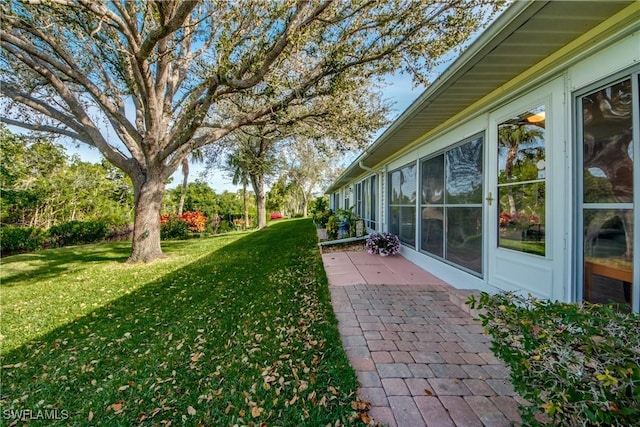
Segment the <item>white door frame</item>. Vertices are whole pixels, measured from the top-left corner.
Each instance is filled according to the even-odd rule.
[[[564,79],[560,77],[490,112],[489,117],[485,149],[487,162],[485,178],[485,196],[488,200],[490,192],[494,201],[485,200],[486,224],[486,277],[489,284],[504,290],[518,291],[542,298],[567,300],[569,296],[569,288],[566,278],[566,241],[567,217],[571,217],[566,201],[570,194],[570,188],[565,177],[567,170],[566,140],[567,112]],[[497,182],[498,170],[498,125],[508,119],[540,105],[545,105],[545,204],[546,212],[545,235],[545,257],[498,247],[499,207]]]

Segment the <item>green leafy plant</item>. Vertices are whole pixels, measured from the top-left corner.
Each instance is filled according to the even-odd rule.
[[[477,301],[472,295],[467,302],[471,307],[484,310],[479,317],[486,331],[492,338],[492,351],[511,368],[511,381],[515,389],[530,404],[521,406],[520,411],[525,425],[544,425],[544,417],[553,426],[624,426],[637,425],[640,415],[640,315],[636,313],[625,313],[614,307],[586,303],[582,305],[556,302],[520,296],[513,293],[500,293],[493,296],[483,292]]]
[[[326,228],[327,230],[327,235],[329,239],[334,240],[332,239],[337,239],[338,236],[339,224],[335,215],[330,215],[327,220]]]
[[[0,227],[0,250],[4,255],[9,254],[23,252],[27,252],[42,249],[44,246],[47,233],[46,231],[38,227],[19,227],[7,225]]]
[[[326,226],[327,230],[327,234],[330,239],[354,237],[356,233],[356,229],[355,225],[356,221],[360,220],[360,216],[353,212],[354,206],[349,209],[338,209],[328,217]]]
[[[329,219],[333,212],[329,207],[327,197],[318,197],[313,203],[311,210],[313,221],[317,228],[326,228]]]
[[[185,239],[189,237],[189,224],[185,220],[180,217],[172,215],[168,215],[161,218],[161,240],[176,239]]]
[[[98,221],[70,221],[50,227],[48,231],[50,242],[52,246],[65,246],[86,243],[91,243],[103,240],[109,231],[109,227],[104,222]]]

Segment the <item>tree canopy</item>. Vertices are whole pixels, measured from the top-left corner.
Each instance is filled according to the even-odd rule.
[[[165,182],[192,151],[216,142],[240,128],[266,119],[277,122],[281,116],[294,121],[310,102],[329,101],[346,88],[356,86],[389,73],[404,69],[422,83],[440,56],[466,39],[503,2],[499,0],[431,1],[388,0],[383,2],[363,0],[339,1],[282,1],[240,0],[232,2],[194,1],[155,1],[34,0],[1,2],[3,24],[0,30],[0,83],[4,123],[36,131],[68,137],[98,148],[105,158],[133,179],[136,207],[131,261],[149,261],[162,256],[159,234],[159,214]],[[251,109],[230,118],[218,113],[238,95],[250,93],[257,101]]]

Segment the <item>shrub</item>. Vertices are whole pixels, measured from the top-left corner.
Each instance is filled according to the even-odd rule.
[[[326,228],[330,217],[333,215],[333,211],[332,211],[328,209],[326,210],[318,211],[313,213],[313,221],[315,224],[317,228]]]
[[[78,221],[70,221],[50,227],[48,232],[52,246],[64,246],[85,243],[91,243],[100,241],[104,239],[109,231],[108,227],[105,223],[98,221],[88,221],[84,222]]]
[[[0,227],[0,251],[3,253],[12,253],[27,252],[41,249],[44,247],[47,231],[37,227],[20,227],[8,225]]]
[[[221,234],[229,232],[233,230],[232,225],[228,220],[224,219],[222,219],[219,224],[217,230],[217,234]]]
[[[317,197],[314,201],[311,202],[312,205],[310,209],[311,213],[313,214],[329,210],[329,202],[327,198],[328,197],[322,196],[321,197]]]
[[[356,236],[356,222],[360,220],[360,216],[353,212],[354,206],[349,209],[338,209],[334,212],[329,211],[329,215],[327,219],[326,226],[327,232],[329,239],[344,238],[352,237]]]
[[[370,235],[366,240],[365,246],[369,254],[393,255],[399,252],[400,248],[400,241],[397,235],[386,232],[376,233]]]
[[[637,425],[640,415],[640,314],[620,312],[616,307],[590,304],[570,304],[519,296],[512,293],[502,293],[491,296],[483,292],[478,300],[471,297],[467,303],[472,307],[486,310],[479,317],[487,333],[492,336],[492,351],[511,368],[511,381],[514,387],[530,404],[521,406],[520,411],[525,425],[542,425],[536,416],[544,412],[553,426],[624,426]]]
[[[196,233],[201,233],[205,231],[207,221],[207,217],[203,213],[199,211],[187,211],[182,214],[181,219],[187,223],[189,231]]]
[[[169,216],[163,215],[161,218],[161,240],[174,239],[184,239],[188,238],[189,234],[189,224],[181,218],[177,216]]]

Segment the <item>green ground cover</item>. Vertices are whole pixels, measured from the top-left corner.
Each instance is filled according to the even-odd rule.
[[[167,259],[147,265],[124,265],[130,249],[127,243],[110,243],[63,248],[5,258],[1,268],[2,354],[1,425],[11,424],[17,416],[58,418],[59,425],[335,425],[357,423],[351,407],[358,383],[341,346],[313,226],[309,220],[279,222],[260,232],[163,243]],[[42,419],[29,425],[50,425],[52,420]]]

